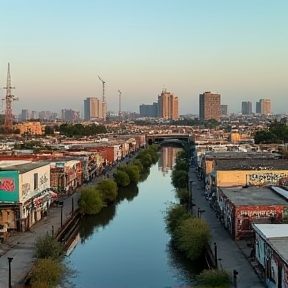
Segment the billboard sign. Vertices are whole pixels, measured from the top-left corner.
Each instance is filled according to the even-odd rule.
[[[0,202],[19,202],[19,176],[18,171],[0,171]]]

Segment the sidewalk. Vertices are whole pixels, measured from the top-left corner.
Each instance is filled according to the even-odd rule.
[[[12,257],[13,259],[11,263],[11,277],[12,287],[22,287],[17,285],[29,272],[35,263],[34,252],[36,239],[48,233],[52,236],[52,226],[54,226],[54,235],[56,235],[61,225],[61,207],[54,207],[49,209],[47,218],[41,220],[31,227],[31,232],[16,232],[9,237],[3,244],[0,244],[0,288],[8,288],[8,257]],[[103,179],[111,179],[117,165],[107,172],[108,178],[102,175],[94,179],[90,182],[77,189],[75,193],[65,199],[63,199],[64,203],[62,214],[63,218],[63,224],[70,218],[72,210],[72,197],[74,204],[74,212],[78,207],[78,201],[80,197],[80,190],[85,187],[94,186]],[[129,156],[117,164],[119,165],[124,164],[132,160],[136,157],[137,153],[130,158]]]
[[[198,180],[197,175],[194,168],[190,168],[189,175],[189,179],[193,181],[192,193],[193,203],[196,205],[193,209],[195,215],[197,215],[198,208],[206,211],[200,216],[207,221],[210,227],[212,236],[211,243],[212,252],[214,249],[214,243],[218,244],[217,245],[218,259],[218,267],[223,269],[227,271],[232,275],[234,270],[238,271],[238,284],[237,288],[262,288],[266,286],[260,280],[250,264],[242,252],[225,229],[218,219],[216,218],[214,213],[209,206],[209,202],[205,200],[204,191],[202,187],[202,183]]]

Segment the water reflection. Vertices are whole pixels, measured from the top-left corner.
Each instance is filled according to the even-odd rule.
[[[175,197],[171,181],[169,169],[173,167],[179,148],[164,147],[161,151],[161,156],[157,165],[152,166],[142,177],[144,181],[136,185],[120,189],[115,203],[103,209],[99,214],[84,218],[80,226],[80,233],[81,241],[73,251],[69,259],[78,272],[75,278],[69,280],[77,287],[93,288],[102,287],[109,288],[124,287],[128,288],[141,287],[157,288],[164,287],[189,287],[193,281],[193,275],[204,267],[201,262],[194,263],[184,258],[182,254],[172,248],[169,243],[170,236],[166,234],[163,213],[167,207],[167,202],[175,202]],[[162,166],[167,170],[167,177],[162,177],[163,173]]]

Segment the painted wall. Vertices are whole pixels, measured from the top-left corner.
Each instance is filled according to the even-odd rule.
[[[219,170],[221,171],[217,171],[217,186],[222,187],[245,186],[243,185],[256,186],[263,186],[271,183],[277,185],[282,178],[286,178],[288,174],[288,170],[261,170],[257,171],[253,170],[237,170],[223,171]]]
[[[47,165],[40,167],[19,175],[20,185],[20,192],[19,190],[20,198],[20,202],[24,203],[26,201],[35,196],[39,193],[48,188],[50,188],[50,164],[47,164]]]
[[[258,233],[256,233],[256,237],[255,250],[255,256],[257,260],[262,266],[264,269],[265,267],[265,241],[260,237]]]
[[[11,203],[15,202],[19,202],[19,175],[18,171],[0,171],[0,203],[3,202],[7,202]]]

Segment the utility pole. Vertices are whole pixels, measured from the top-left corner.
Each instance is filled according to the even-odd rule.
[[[98,76],[99,79],[102,83],[102,112],[103,120],[106,121],[107,107],[107,105],[105,95],[105,81],[100,78],[102,77]]]
[[[13,97],[15,96],[11,94],[11,89],[15,89],[15,87],[11,87],[10,65],[8,62],[7,81],[6,87],[4,87],[2,88],[6,90],[6,99],[5,97],[6,103],[5,118],[4,127],[7,131],[7,132],[12,130],[13,126],[13,122],[12,103],[13,101],[17,101],[20,99]]]
[[[122,92],[119,90],[118,89],[119,95],[119,111],[118,115],[119,117],[119,121],[123,120],[122,119],[121,103],[122,99],[121,101]]]

